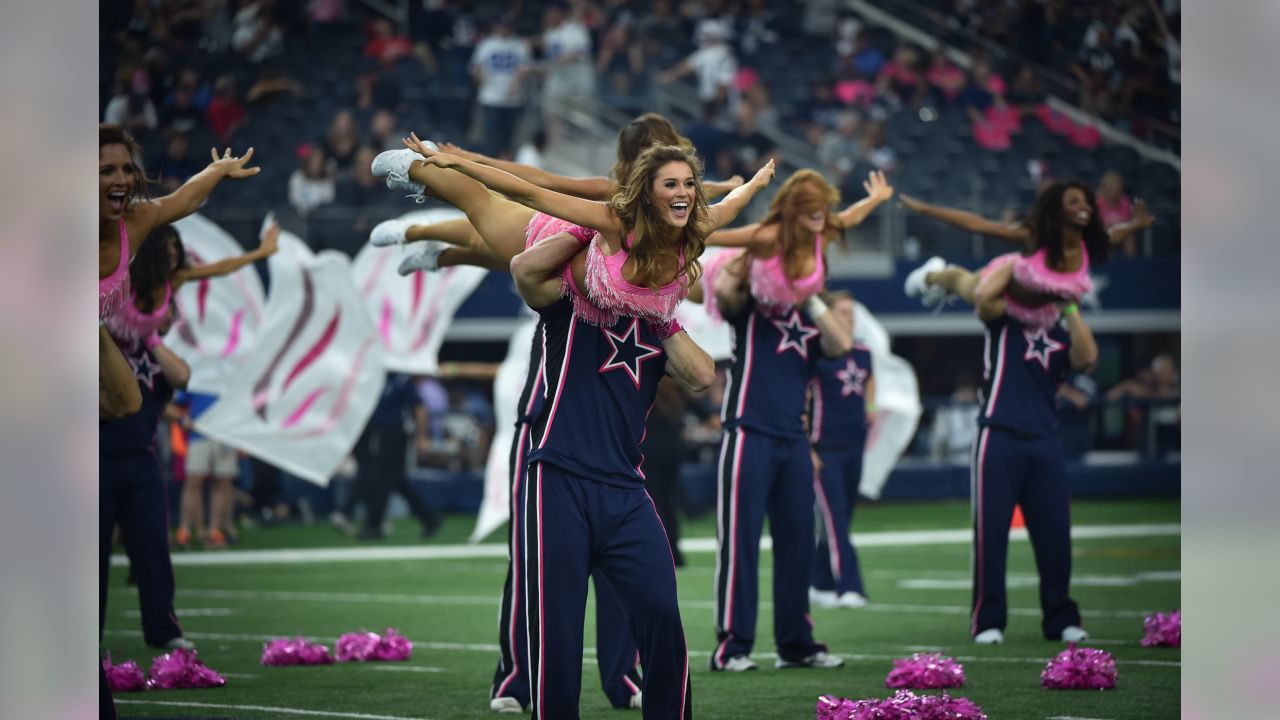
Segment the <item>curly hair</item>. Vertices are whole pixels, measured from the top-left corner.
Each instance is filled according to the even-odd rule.
[[[187,259],[185,249],[178,232],[172,225],[165,224],[157,227],[151,231],[129,265],[130,283],[139,311],[148,312],[155,310],[154,304],[157,291],[170,281],[176,270],[187,266]],[[177,265],[172,264],[169,255],[170,243],[177,248]]]
[[[693,146],[691,141],[680,134],[668,119],[656,113],[646,113],[635,118],[619,131],[617,145],[617,160],[609,175],[621,186],[629,178],[632,164],[644,150],[654,145],[669,145],[692,150]]]
[[[830,208],[840,202],[840,192],[828,183],[820,173],[811,169],[799,169],[784,181],[771,201],[765,216],[760,222],[760,227],[774,224],[781,226],[779,236],[784,270],[789,281],[798,275],[800,262],[809,252],[809,244],[801,242],[801,237],[807,233],[797,222],[798,217],[822,208],[826,215],[823,236],[838,241],[843,248],[846,241],[844,230]]]
[[[698,260],[704,251],[709,230],[709,210],[701,180],[702,170],[700,161],[692,148],[667,145],[653,145],[642,151],[632,164],[626,181],[608,203],[609,209],[621,220],[624,230],[623,246],[636,262],[636,285],[657,289],[663,285],[660,259],[683,256],[677,275],[687,286],[691,286],[701,274],[701,265]],[[671,162],[686,163],[694,173],[695,191],[686,225],[673,234],[661,211],[652,201],[652,185],[660,169]]]
[[[1063,183],[1054,183],[1042,191],[1029,211],[1025,222],[1030,234],[1033,249],[1045,248],[1049,268],[1061,268],[1064,261],[1064,239],[1068,225],[1063,208],[1064,197],[1069,190],[1076,189],[1082,192],[1091,210],[1090,220],[1082,230],[1082,238],[1091,263],[1105,263],[1110,251],[1110,237],[1101,220],[1094,192],[1088,185],[1078,179]]]
[[[99,141],[100,153],[103,146],[118,144],[124,146],[137,169],[134,179],[134,185],[130,190],[126,202],[126,207],[131,202],[147,198],[147,187],[151,180],[146,177],[141,161],[141,147],[131,135],[119,125],[107,123],[99,123]]]

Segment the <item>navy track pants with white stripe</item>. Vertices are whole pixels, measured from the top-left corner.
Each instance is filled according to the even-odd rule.
[[[773,545],[774,632],[778,655],[784,660],[799,661],[826,647],[814,642],[808,602],[808,590],[814,551],[814,489],[813,466],[806,437],[783,438],[738,428],[726,431],[722,441],[719,468],[715,625],[719,643],[711,658],[712,668],[719,669],[735,655],[749,655],[754,645],[758,606],[759,547],[764,518],[767,511]]]
[[[1042,612],[1042,632],[1047,639],[1058,640],[1064,627],[1082,625],[1078,607],[1068,595],[1071,571],[1070,497],[1060,439],[1056,436],[1030,437],[995,428],[982,427],[975,439],[972,473],[973,549],[973,593],[971,629],[973,636],[987,629],[1005,629],[1008,611],[1006,580],[1009,533],[1015,504],[1021,506],[1040,577],[1039,593]]]
[[[687,648],[678,606],[674,562],[664,529],[651,499],[642,487],[623,487],[597,482],[545,463],[533,463],[521,493],[523,546],[518,584],[522,586],[528,635],[528,666],[534,719],[556,720],[577,718],[582,674],[583,630],[588,578],[596,571],[613,591],[639,653],[642,667],[643,717],[647,720],[693,717]]]
[[[849,532],[862,474],[863,450],[861,445],[847,449],[818,451],[822,466],[815,476],[816,504],[823,526],[819,535],[813,563],[812,586],[816,589],[842,594],[850,591],[865,595],[857,554],[850,539]]]

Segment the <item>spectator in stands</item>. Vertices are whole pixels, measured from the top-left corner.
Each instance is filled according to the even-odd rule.
[[[152,166],[163,192],[167,194],[174,191],[193,175],[200,171],[203,167],[194,162],[190,154],[190,145],[188,136],[181,132],[170,132],[164,153]]]
[[[985,60],[975,60],[970,69],[970,77],[968,82],[958,98],[960,104],[967,109],[973,109],[983,113],[993,103],[995,93],[1003,90],[1003,82],[999,77],[992,74],[990,67]]]
[[[738,30],[736,34],[738,54],[743,57],[751,57],[764,50],[766,46],[778,43],[779,35],[771,26],[775,22],[775,17],[766,0],[747,0],[746,6],[737,19]]]
[[[308,145],[301,146],[298,152],[300,162],[299,167],[289,178],[288,187],[289,202],[300,215],[305,216],[318,207],[332,203],[335,199],[336,187],[334,174],[322,145]]]
[[[964,71],[950,61],[943,50],[939,49],[934,52],[925,75],[928,83],[932,89],[936,102],[940,104],[949,104],[955,101],[965,89],[967,82]]]
[[[242,5],[233,20],[234,28],[231,41],[232,47],[250,62],[255,65],[284,52],[283,33],[277,23],[270,3],[257,0],[251,0]]]
[[[879,120],[867,123],[863,136],[862,145],[865,160],[877,169],[886,173],[891,173],[900,169],[896,153],[888,143],[886,131],[883,124]]]
[[[103,113],[103,122],[119,125],[132,134],[139,135],[156,129],[159,124],[158,116],[153,103],[149,98],[150,82],[146,73],[140,69],[127,74],[121,85],[121,91],[109,101]]]
[[[385,66],[393,65],[403,58],[413,55],[414,49],[412,44],[407,37],[396,35],[395,27],[389,19],[379,18],[369,24],[369,38],[363,50],[365,56]]]
[[[699,99],[704,103],[714,101],[726,107],[732,98],[734,79],[738,71],[737,61],[727,41],[728,29],[718,22],[705,21],[699,25],[699,48],[680,63],[658,76],[659,83],[667,84],[690,73],[696,73]]]
[[[1133,215],[1133,209],[1130,199],[1125,193],[1124,180],[1118,171],[1110,170],[1103,175],[1097,190],[1097,202],[1099,215],[1105,227],[1129,221]]]
[[[1098,27],[1094,35],[1092,43],[1086,38],[1077,55],[1077,62],[1070,68],[1080,83],[1080,104],[1088,112],[1107,113],[1114,107],[1113,94],[1123,83],[1122,70],[1111,32],[1107,27]]]
[[[211,99],[211,93],[206,89],[200,89],[199,76],[194,70],[186,69],[181,72],[177,81],[162,105],[159,118],[161,127],[170,131],[189,133],[197,129],[203,122],[207,106]]]
[[[780,126],[781,120],[779,113],[771,100],[768,86],[761,82],[755,81],[746,87],[742,95],[742,102],[751,109],[757,126],[766,132],[775,133],[781,132]]]
[[[797,115],[812,126],[816,126],[822,130],[830,129],[836,127],[838,120],[844,108],[835,95],[832,81],[825,79],[814,80],[811,86],[809,95],[797,108]]]
[[[950,403],[936,410],[930,434],[930,453],[938,461],[956,465],[968,465],[973,442],[976,433],[979,405],[976,385],[970,376],[961,374],[957,379],[955,389],[950,398]]]
[[[391,111],[384,109],[379,109],[374,114],[370,122],[370,133],[369,144],[379,152],[403,147],[400,140],[404,135],[398,123],[396,115]]]
[[[256,81],[250,88],[246,95],[246,103],[258,110],[267,108],[281,100],[295,100],[305,94],[305,88],[301,83],[286,75],[277,67],[270,67],[264,69]]]
[[[655,0],[649,13],[640,20],[635,34],[641,46],[646,67],[669,67],[675,64],[682,55],[683,43],[673,42],[673,39],[685,37],[686,31],[683,22],[673,9],[672,0]]]
[[[850,176],[862,156],[862,145],[859,137],[860,121],[859,116],[853,110],[846,110],[840,114],[836,129],[825,133],[817,151],[819,160],[823,163],[825,173],[836,188],[844,188],[846,179]]]
[[[570,14],[563,5],[556,3],[547,8],[544,15],[544,32],[542,36],[542,52],[546,67],[543,95],[543,102],[549,139],[552,144],[558,140],[558,117],[564,108],[588,109],[597,91],[592,62],[592,40],[578,14]]]
[[[757,129],[753,110],[749,105],[743,104],[737,110],[735,131],[730,142],[730,147],[734,157],[734,174],[751,177],[771,159],[777,159],[778,149],[775,143]]]
[[[1046,95],[1031,65],[1024,65],[1020,68],[1006,97],[1008,104],[1017,108],[1022,115],[1026,116],[1033,115],[1045,101]]]
[[[877,76],[887,59],[884,52],[875,44],[869,29],[863,29],[858,32],[852,53],[849,57],[847,66],[866,78],[873,78]],[[838,67],[837,72],[846,68]]]
[[[508,158],[512,154],[515,130],[524,105],[523,82],[530,68],[531,53],[527,42],[514,34],[512,19],[504,16],[493,23],[489,35],[477,45],[468,68],[478,87],[477,102],[480,107],[485,136],[483,153],[495,157]]]
[[[601,94],[603,102],[616,110],[629,114],[640,114],[648,104],[642,82],[644,77],[644,60],[642,46],[633,40],[630,31],[630,25],[626,22],[619,21],[608,27],[604,35],[596,61],[596,73],[602,82]]]
[[[876,76],[876,87],[879,97],[889,100],[893,105],[917,108],[924,102],[928,85],[920,71],[919,56],[913,48],[904,45],[895,50],[892,59],[882,65]]]
[[[1140,369],[1133,378],[1123,381],[1110,389],[1105,396],[1108,402],[1125,401],[1126,439],[1129,447],[1143,447],[1149,451],[1158,449],[1147,446],[1148,422],[1174,428],[1172,447],[1179,444],[1176,437],[1180,422],[1180,406],[1176,401],[1180,399],[1180,379],[1175,359],[1169,353],[1161,353],[1153,358],[1149,368]]]
[[[214,87],[214,95],[210,103],[206,114],[209,127],[220,143],[228,144],[236,132],[248,124],[248,116],[238,97],[235,78],[229,74],[222,74],[216,81]]]
[[[732,175],[732,157],[730,151],[731,136],[719,124],[720,106],[716,101],[703,102],[703,116],[686,130],[685,134],[693,144],[704,164],[706,173],[710,176],[723,179]]]
[[[371,165],[379,150],[365,144],[355,154],[350,173],[336,183],[335,202],[352,209],[354,213],[351,226],[351,237],[366,237],[375,224],[395,212],[394,208],[399,208],[401,199],[387,193],[384,180],[373,175],[371,171]]]
[[[339,175],[345,175],[352,169],[353,159],[362,145],[362,140],[359,129],[356,125],[353,113],[348,109],[341,109],[336,112],[332,120],[324,140],[324,148],[328,156],[334,164]]]

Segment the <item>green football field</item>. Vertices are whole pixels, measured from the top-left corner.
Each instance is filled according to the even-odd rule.
[[[1112,652],[1118,663],[1118,688],[1108,691],[1050,691],[1039,687],[1039,671],[1063,645],[1041,639],[1034,562],[1027,541],[1011,543],[1009,586],[1011,614],[1004,645],[977,647],[968,642],[969,544],[963,532],[969,519],[967,503],[884,504],[859,507],[854,525],[871,605],[864,609],[813,609],[816,637],[848,661],[842,670],[773,670],[769,552],[762,553],[760,618],[755,654],[760,671],[738,674],[709,673],[706,663],[714,642],[712,627],[713,553],[695,549],[678,575],[682,614],[690,647],[695,714],[703,718],[813,718],[815,698],[824,693],[857,698],[888,696],[884,680],[895,658],[930,649],[945,652],[963,663],[969,682],[957,692],[980,704],[991,718],[1133,720],[1179,716],[1180,650],[1140,647],[1144,615],[1180,606],[1179,505],[1177,501],[1079,501],[1072,506],[1076,532],[1073,589],[1093,638],[1084,645]],[[287,718],[488,718],[487,693],[497,655],[496,612],[505,566],[502,546],[488,545],[451,552],[464,542],[474,518],[457,515],[431,543],[416,542],[414,523],[401,521],[386,544],[360,545],[327,527],[287,527],[249,530],[237,550],[214,554],[195,552],[176,556],[178,615],[205,663],[228,676],[225,688],[118,695],[121,717]],[[258,664],[264,640],[299,635],[331,644],[344,631],[395,627],[416,644],[410,662],[274,668]],[[103,649],[117,662],[133,658],[146,668],[156,652],[142,644],[135,589],[126,586],[124,567],[113,570]],[[640,717],[638,711],[612,711],[600,690],[595,666],[593,603],[589,603],[581,710],[584,718]],[[714,520],[703,517],[684,526],[684,537],[703,547],[714,534]],[[456,555],[448,558],[396,557],[397,552],[426,548],[414,554]],[[371,557],[348,559],[353,547],[372,549]],[[294,553],[263,556],[250,550],[297,549]]]

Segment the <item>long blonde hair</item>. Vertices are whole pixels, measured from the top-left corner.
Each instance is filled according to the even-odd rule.
[[[802,257],[808,253],[809,245],[801,242],[801,234],[807,232],[799,225],[798,218],[821,207],[825,214],[825,225],[820,234],[827,240],[837,240],[843,248],[845,242],[844,229],[832,212],[832,207],[840,202],[840,193],[817,171],[808,168],[797,170],[784,181],[772,199],[765,217],[760,222],[760,228],[775,224],[779,225],[780,252],[783,256],[783,267],[788,281],[793,280],[799,274],[798,269]]]
[[[621,221],[624,229],[623,246],[634,260],[636,274],[634,284],[654,289],[662,287],[660,260],[667,258],[680,258],[683,247],[683,260],[679,260],[677,278],[690,287],[701,275],[701,265],[698,259],[704,251],[709,230],[709,210],[701,180],[702,168],[696,153],[690,148],[667,145],[653,145],[642,151],[633,163],[626,181],[608,203],[609,208]],[[660,210],[652,201],[652,186],[659,170],[670,162],[685,162],[693,171],[695,192],[690,205],[688,222],[674,237]]]

